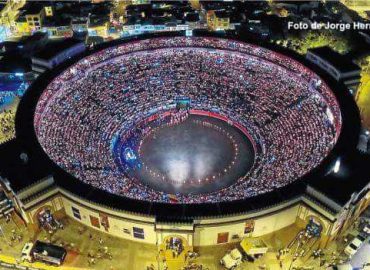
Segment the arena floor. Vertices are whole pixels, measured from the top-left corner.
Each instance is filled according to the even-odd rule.
[[[238,178],[247,174],[249,169],[253,166],[254,160],[254,152],[252,144],[244,134],[236,128],[221,120],[203,116],[192,115],[183,122],[172,126],[162,126],[156,129],[143,139],[140,149],[140,159],[143,164],[142,168],[136,171],[137,177],[145,184],[155,189],[172,193],[205,193],[215,191],[228,186],[235,182]]]

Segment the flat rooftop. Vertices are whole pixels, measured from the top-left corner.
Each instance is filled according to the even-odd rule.
[[[308,51],[316,55],[330,63],[331,65],[335,67],[341,72],[361,71],[361,68],[357,65],[348,57],[337,52],[333,50],[329,47],[325,46],[326,47],[322,47],[310,49]]]
[[[51,59],[57,55],[61,52],[74,46],[78,44],[82,44],[83,42],[79,40],[73,38],[69,38],[67,39],[55,41],[49,41],[43,49],[35,54],[34,57],[40,59],[48,60]]]

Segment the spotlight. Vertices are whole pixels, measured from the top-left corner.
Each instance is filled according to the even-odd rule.
[[[338,158],[335,163],[333,168],[333,172],[336,174],[339,172],[341,163],[340,158]]]

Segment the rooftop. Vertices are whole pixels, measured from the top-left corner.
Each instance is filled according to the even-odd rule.
[[[197,13],[187,13],[184,18],[186,20],[184,21],[190,22],[194,22],[199,21],[199,14]]]
[[[56,16],[51,17],[53,18],[46,18],[43,22],[43,27],[53,27],[66,26],[70,26],[71,24],[71,18],[67,18]]]
[[[217,10],[216,12],[215,10],[215,15],[219,18],[229,18],[230,16],[231,15],[227,12],[222,10]]]
[[[109,18],[104,16],[98,16],[92,15],[94,16],[91,16],[90,20],[89,27],[93,27],[102,26],[109,22]]]
[[[20,57],[19,54],[13,53],[15,54],[7,54],[2,58],[0,60],[0,73],[27,73],[31,71],[32,70],[31,66],[31,62],[30,59]]]
[[[35,54],[34,57],[36,58],[43,59],[47,60],[52,58],[59,54],[59,53],[76,45],[79,44],[83,43],[82,41],[72,38],[68,38],[66,39],[54,41],[49,41],[43,49]]]
[[[48,176],[49,172],[46,168],[45,164],[40,163],[37,155],[32,155],[28,154],[29,159],[27,163],[25,163],[21,160],[20,155],[27,152],[20,144],[14,140],[13,140],[1,145],[0,146],[0,175],[10,181],[12,187],[16,192],[34,183],[47,176]]]
[[[24,11],[23,15],[32,15],[39,14],[44,8],[44,6],[39,3],[35,2],[27,2],[21,9],[21,10],[25,10]]]
[[[41,32],[37,32],[30,36],[22,36],[19,41],[19,43],[28,44],[32,42],[37,42],[42,40],[46,40],[48,38],[46,33]]]
[[[308,51],[318,56],[323,59],[324,59],[341,72],[361,71],[361,68],[357,65],[348,57],[337,52],[333,50],[329,47],[327,46],[323,46],[325,47],[321,47],[310,49]]]
[[[348,157],[344,157],[346,163],[342,166],[337,174],[332,173],[321,179],[310,184],[313,187],[326,195],[339,204],[344,205],[350,198],[353,193],[358,193],[369,183],[370,179],[370,173],[366,169],[370,163],[370,155],[360,154],[352,156],[349,161]]]

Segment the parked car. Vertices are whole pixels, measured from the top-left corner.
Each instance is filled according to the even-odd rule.
[[[370,236],[370,224],[366,224],[363,229],[364,230],[362,230],[365,235]]]
[[[351,257],[356,254],[356,253],[362,246],[366,240],[366,237],[360,234],[359,234],[348,244],[344,250],[344,253],[350,257]]]
[[[220,261],[221,265],[222,265],[227,269],[229,270],[234,269],[241,264],[242,260],[242,255],[238,249],[236,248],[226,254]]]
[[[21,252],[21,260],[24,262],[31,262],[33,261],[33,257],[31,256],[31,252],[34,244],[31,242],[29,242],[25,244]]]
[[[352,266],[349,264],[342,264],[340,265],[330,266],[330,267],[326,269],[328,270],[353,270]]]

